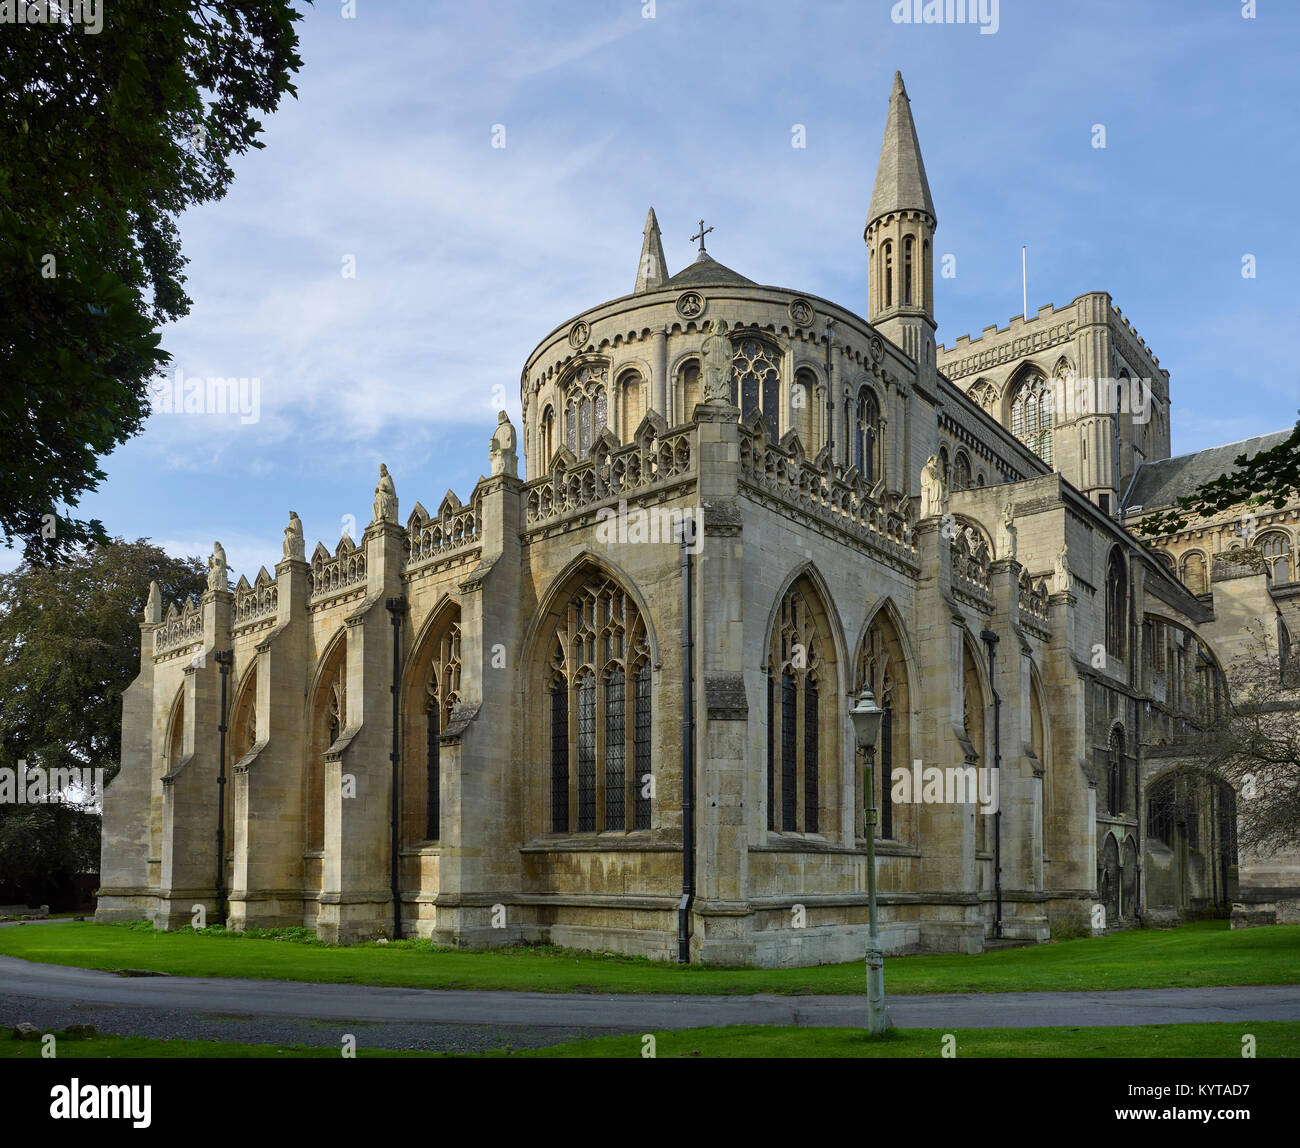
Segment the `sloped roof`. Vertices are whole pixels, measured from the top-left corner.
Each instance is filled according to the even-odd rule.
[[[693,263],[667,280],[665,286],[678,287],[725,284],[738,285],[757,285],[751,280],[712,259],[706,252],[701,252]]]
[[[1190,495],[1204,483],[1235,470],[1234,460],[1243,454],[1249,457],[1277,446],[1292,434],[1292,428],[1142,465],[1127,499],[1127,506],[1152,510],[1173,505],[1178,498]]]

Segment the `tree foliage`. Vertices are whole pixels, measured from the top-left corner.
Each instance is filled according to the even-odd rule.
[[[1198,725],[1192,743],[1196,766],[1207,775],[1219,777],[1233,785],[1238,794],[1238,838],[1241,845],[1263,856],[1300,847],[1300,687],[1300,665],[1294,656],[1283,663],[1278,645],[1267,638],[1260,623],[1255,623],[1251,649],[1232,664],[1228,675],[1233,687],[1233,698],[1218,717]]]
[[[138,432],[148,412],[148,383],[169,359],[155,329],[189,311],[176,218],[186,207],[223,197],[233,179],[230,158],[262,146],[256,113],[274,111],[300,66],[294,22],[302,17],[284,0],[113,0],[102,5],[102,28],[97,34],[76,23],[7,24],[0,39],[0,321],[0,417],[7,431],[0,441],[0,531],[7,542],[22,541],[27,559],[58,560],[89,540],[106,541],[102,522],[77,520],[69,509],[104,477],[96,460]]]
[[[1300,496],[1300,421],[1290,436],[1272,448],[1249,456],[1243,453],[1234,459],[1235,469],[1203,484],[1190,495],[1178,498],[1172,508],[1143,518],[1136,526],[1136,532],[1149,539],[1183,531],[1193,517],[1211,518],[1238,507],[1244,512],[1267,505],[1280,510],[1290,501]]]
[[[173,559],[145,540],[117,541],[76,550],[66,564],[54,567],[29,562],[0,577],[0,766],[18,770],[20,760],[43,770],[77,768],[102,769],[109,780],[120,766],[122,693],[140,671],[141,621],[151,581],[158,581],[164,603],[202,593],[206,586],[206,567],[202,558]],[[31,890],[44,881],[51,883],[47,900],[98,858],[99,818],[54,803],[34,805],[0,804],[0,882]]]

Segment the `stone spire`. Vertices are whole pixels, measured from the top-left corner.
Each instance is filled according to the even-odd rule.
[[[647,216],[634,293],[644,293],[662,287],[668,279],[668,275],[659,226],[652,206]]]
[[[900,72],[896,72],[890,99],[890,107],[868,214],[867,226],[884,216],[901,211],[923,211],[934,221],[936,217],[906,90]]]

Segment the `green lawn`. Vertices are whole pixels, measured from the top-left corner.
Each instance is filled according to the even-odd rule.
[[[286,930],[270,935],[223,934],[220,930],[157,932],[145,923],[109,925],[76,922],[58,925],[34,923],[0,929],[0,953],[42,962],[109,970],[142,969],[179,975],[237,977],[449,989],[503,989],[563,992],[782,994],[861,993],[865,988],[862,962],[795,969],[703,968],[612,955],[584,954],[549,947],[484,950],[439,950],[420,940],[336,947],[319,943],[309,930]],[[1300,924],[1230,931],[1224,921],[1206,921],[1168,930],[1139,930],[972,956],[919,956],[886,959],[886,986],[893,993],[1038,991],[1300,983]]]
[[[1220,1058],[1241,1060],[1243,1034],[1254,1035],[1258,1058],[1295,1058],[1300,1056],[1300,1022],[1239,1022],[1206,1024],[1030,1029],[954,1029],[957,1058]],[[921,1058],[941,1056],[946,1034],[936,1030],[893,1030],[885,1040],[870,1040],[860,1029],[737,1026],[655,1033],[655,1055],[661,1058],[716,1057],[741,1058],[862,1057]],[[59,1059],[120,1058],[340,1058],[339,1048],[100,1036],[89,1038],[58,1036],[56,1051]],[[644,1039],[639,1035],[597,1038],[542,1049],[481,1054],[490,1057],[583,1058],[641,1057]],[[0,1058],[40,1057],[41,1043],[0,1040]],[[358,1057],[432,1057],[448,1055],[358,1048]]]

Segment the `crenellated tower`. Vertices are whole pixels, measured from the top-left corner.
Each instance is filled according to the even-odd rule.
[[[933,381],[935,371],[933,285],[933,239],[937,221],[906,90],[900,73],[896,71],[883,142],[864,235],[868,248],[869,274],[868,321],[917,363],[921,380]]]

